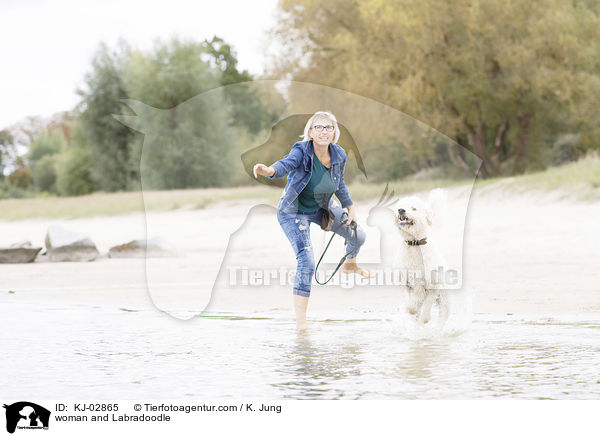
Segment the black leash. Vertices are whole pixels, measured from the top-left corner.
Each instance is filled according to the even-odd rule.
[[[342,265],[346,260],[349,255],[353,254],[357,247],[357,224],[353,221],[348,227],[346,224],[347,220],[347,212],[343,211],[342,216],[346,215],[346,217],[336,228],[332,230],[333,234],[325,248],[319,260],[315,269],[315,280],[318,284],[323,285],[327,284],[333,277]],[[354,250],[350,253],[345,254],[341,259],[338,264],[331,276],[323,283],[319,282],[317,276],[317,272],[320,264],[336,233],[335,233],[342,225],[346,226],[346,234],[345,237],[344,246],[348,244],[349,233],[354,232]]]

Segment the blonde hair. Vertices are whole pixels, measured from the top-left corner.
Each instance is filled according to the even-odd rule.
[[[326,119],[332,122],[334,126],[334,137],[333,142],[336,144],[340,136],[340,130],[336,118],[331,112],[321,111],[315,113],[308,121],[305,126],[304,131],[302,138],[305,141],[311,140],[309,133],[311,128],[313,127],[313,123],[318,119]]]

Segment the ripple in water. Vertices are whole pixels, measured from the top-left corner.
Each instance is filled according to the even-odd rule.
[[[187,322],[178,321],[149,308],[87,307],[47,302],[32,304],[10,302],[0,308],[5,327],[0,344],[10,358],[1,360],[0,370],[4,376],[3,394],[8,397],[37,397],[42,392],[60,398],[108,400],[145,398],[164,399],[185,398],[342,399],[416,399],[453,398],[600,399],[600,381],[597,369],[600,365],[599,319],[592,319],[471,315],[467,305],[457,306],[448,325],[442,328],[434,321],[423,327],[397,309],[366,313],[354,311],[314,315],[313,328],[305,332],[296,332],[290,311],[274,311],[248,314],[216,313]],[[45,375],[31,378],[33,373]]]

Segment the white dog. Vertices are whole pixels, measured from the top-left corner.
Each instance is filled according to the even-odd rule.
[[[434,303],[438,303],[440,321],[442,325],[448,320],[450,306],[449,299],[443,281],[447,268],[440,242],[445,211],[446,197],[446,192],[440,189],[431,190],[427,203],[415,196],[399,200],[396,218],[396,225],[399,230],[403,240],[399,242],[399,246],[395,262],[396,267],[407,271],[407,311],[411,314],[415,315],[420,322],[425,323],[429,322],[431,318],[431,310]]]

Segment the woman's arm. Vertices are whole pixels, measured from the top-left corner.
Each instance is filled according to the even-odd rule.
[[[341,205],[343,208],[347,208],[348,214],[347,225],[349,225],[353,222],[356,222],[356,217],[354,207],[347,187],[345,183],[344,176],[345,169],[346,163],[346,159],[344,159],[340,181],[337,191],[335,193],[336,197],[340,200]]]
[[[347,207],[348,213],[348,217],[346,225],[350,225],[352,222],[356,222],[356,215],[354,207],[354,205],[350,205]]]
[[[279,178],[285,176],[292,170],[298,167],[302,161],[303,155],[303,151],[299,145],[295,144],[289,154],[273,164],[269,167],[266,167],[262,164],[255,165],[255,178],[257,174],[263,175],[269,178]],[[270,174],[263,174],[256,169],[260,165],[264,166],[269,173]]]
[[[335,193],[336,197],[340,200],[342,208],[347,208],[353,205],[348,189],[345,184],[344,175],[345,165],[345,161],[344,163],[343,170],[340,178],[340,182],[337,190]]]

